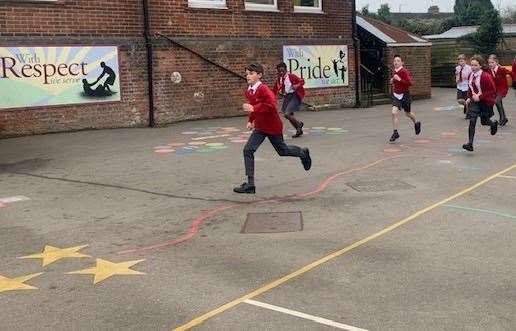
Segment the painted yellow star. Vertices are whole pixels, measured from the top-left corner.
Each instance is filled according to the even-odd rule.
[[[46,245],[43,252],[27,256],[19,257],[22,259],[42,259],[42,265],[43,267],[61,259],[66,258],[75,258],[90,257],[89,255],[85,255],[78,252],[79,250],[88,246],[88,245],[77,246],[68,248],[60,248]]]
[[[115,263],[101,259],[96,259],[96,266],[92,268],[76,271],[66,273],[69,274],[90,274],[94,275],[94,285],[112,276],[117,275],[142,275],[146,273],[136,271],[129,268],[140,262],[145,260],[126,261],[128,262]]]
[[[19,290],[26,290],[37,289],[37,288],[23,283],[42,274],[44,273],[37,273],[35,274],[27,275],[14,278],[11,279],[0,275],[0,292]]]

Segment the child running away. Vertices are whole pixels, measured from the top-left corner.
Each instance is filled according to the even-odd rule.
[[[491,54],[488,59],[488,63],[491,74],[492,74],[496,89],[496,95],[495,104],[497,108],[499,115],[499,125],[503,127],[507,124],[508,120],[506,116],[503,104],[503,100],[506,96],[508,92],[509,88],[508,84],[507,77],[511,73],[506,69],[499,65],[499,60],[495,54]]]
[[[419,135],[421,131],[421,122],[417,122],[415,114],[411,110],[411,100],[409,88],[412,84],[411,76],[409,71],[403,67],[403,62],[400,55],[395,55],[393,60],[394,70],[394,74],[390,81],[392,85],[392,115],[393,133],[389,141],[393,144],[400,136],[398,132],[399,118],[399,111],[403,110],[406,116],[410,118],[414,124],[415,134]]]
[[[295,112],[299,111],[302,101],[305,95],[304,80],[294,74],[287,72],[287,65],[282,62],[276,66],[277,72],[277,79],[273,89],[275,96],[279,93],[283,96],[283,101],[281,109],[284,116],[296,130],[296,132],[293,138],[300,137],[303,133],[303,129],[304,123],[298,120],[294,116]]]
[[[234,192],[253,194],[255,193],[254,170],[254,153],[267,137],[276,151],[281,156],[288,156],[299,157],[305,170],[308,171],[311,167],[311,159],[309,149],[285,144],[283,137],[283,125],[281,119],[278,114],[275,96],[271,89],[260,81],[264,71],[262,65],[256,63],[246,66],[246,77],[248,85],[245,95],[249,103],[243,104],[243,110],[249,113],[247,128],[253,131],[243,151],[247,181],[240,186],[234,188]]]
[[[469,93],[467,101],[469,118],[470,122],[468,131],[469,135],[469,139],[468,143],[464,144],[463,148],[468,151],[474,151],[473,142],[476,128],[477,118],[480,117],[482,126],[490,126],[490,131],[491,135],[495,135],[497,133],[498,125],[497,121],[491,121],[491,117],[494,116],[493,106],[495,105],[496,95],[496,87],[492,76],[489,72],[482,69],[484,62],[483,57],[476,55],[471,58],[470,62],[472,69],[472,73],[469,79]]]
[[[466,119],[468,119],[467,113],[466,100],[468,98],[469,84],[469,76],[471,73],[471,67],[466,62],[466,57],[463,53],[458,56],[458,64],[455,70],[457,89],[457,102],[463,106],[463,112],[466,116]]]

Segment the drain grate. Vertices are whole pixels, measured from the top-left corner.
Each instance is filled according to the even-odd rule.
[[[278,233],[302,231],[303,225],[301,212],[267,212],[265,213],[248,213],[247,218],[242,228],[241,233]]]
[[[362,192],[381,192],[388,191],[405,190],[415,188],[415,187],[405,182],[398,180],[374,180],[372,181],[356,181],[347,183],[347,185],[357,191]]]

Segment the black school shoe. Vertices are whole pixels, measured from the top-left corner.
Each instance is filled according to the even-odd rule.
[[[303,121],[302,123],[301,121],[300,124],[298,128],[296,128],[296,134],[291,137],[296,138],[297,138],[301,136],[302,134],[303,136],[303,131],[302,129],[304,125]]]
[[[390,139],[389,138],[389,142],[393,143],[394,142],[399,138],[400,138],[399,133],[396,131],[395,133],[394,131]]]
[[[420,134],[421,130],[421,122],[416,122],[414,126],[415,128],[415,134],[418,135]]]
[[[464,147],[462,148],[468,151],[471,151],[471,153],[474,149],[472,144],[468,143],[466,144],[465,144],[461,147]]]
[[[490,128],[490,131],[491,135],[495,135],[497,133],[498,127],[498,121],[494,121]]]
[[[240,193],[255,194],[255,186],[249,184],[245,182],[240,186],[236,187],[232,190],[236,193]]]
[[[499,125],[502,127],[506,125],[508,123],[508,119],[506,118],[504,118],[504,119],[500,121]]]
[[[303,166],[306,171],[310,170],[312,162],[310,155],[309,149],[307,148],[303,148],[303,151],[304,155],[301,159]]]

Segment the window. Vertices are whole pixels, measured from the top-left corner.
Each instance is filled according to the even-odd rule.
[[[0,0],[0,3],[5,2],[17,3],[26,2],[32,2],[49,3],[61,3],[65,0]]]
[[[246,10],[267,11],[278,11],[277,6],[277,0],[246,0],[245,2],[245,6]]]
[[[297,12],[318,13],[322,13],[322,0],[294,0],[294,11]]]
[[[223,9],[227,9],[226,2],[225,0],[188,0],[188,6],[194,8],[204,8]]]

